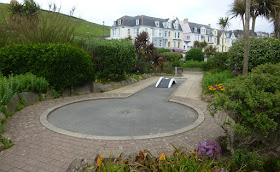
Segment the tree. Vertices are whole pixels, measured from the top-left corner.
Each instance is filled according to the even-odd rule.
[[[203,50],[207,45],[206,41],[204,40],[203,42],[195,41],[194,42],[194,48],[199,48]]]
[[[227,17],[224,18],[220,17],[218,23],[216,24],[220,25],[220,26],[223,31],[222,35],[226,36],[225,35],[225,31],[228,26],[229,28],[229,18]],[[222,40],[222,53],[223,51],[224,43]]]
[[[271,3],[266,3],[266,8],[268,15],[267,13],[266,18],[270,20],[270,22],[273,22],[274,28],[274,34],[275,38],[279,39],[280,37],[280,0],[265,0],[270,2]]]
[[[249,26],[250,16],[250,12],[251,0],[246,0],[246,7],[245,22],[244,39],[244,54],[243,65],[243,69],[242,74],[244,75],[248,74],[248,69],[249,53]]]
[[[244,20],[245,12],[245,1],[243,0],[234,0],[233,4],[231,4],[231,7],[229,11],[230,15],[232,15],[231,19],[232,18],[235,18],[239,16],[241,19],[243,27],[243,31],[244,30],[245,24],[245,18]]]
[[[204,51],[204,53],[205,53],[207,57],[209,57],[215,54],[217,49],[217,48],[212,46],[212,45],[208,46],[207,46]]]

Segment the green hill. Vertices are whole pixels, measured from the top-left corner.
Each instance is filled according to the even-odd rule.
[[[71,16],[71,20],[70,21],[74,23],[78,23],[79,26],[75,29],[77,30],[75,31],[77,36],[87,38],[91,37],[100,38],[103,34],[103,25],[100,25],[95,23],[89,22],[85,20],[74,17]],[[2,19],[7,17],[8,16],[9,16],[8,4],[6,4],[0,3],[0,15]],[[104,26],[104,34],[108,36],[110,35],[110,27],[108,26]],[[49,12],[50,11],[47,11],[43,10],[43,15]],[[66,17],[70,17],[68,16],[60,13],[60,15],[62,15]]]

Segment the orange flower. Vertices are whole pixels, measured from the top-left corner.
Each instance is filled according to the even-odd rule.
[[[163,153],[160,157],[159,159],[161,160],[165,160],[166,159],[166,155]]]
[[[221,91],[224,91],[226,89],[222,88]]]
[[[102,162],[102,157],[100,155],[97,160],[98,167],[99,166],[101,166]]]

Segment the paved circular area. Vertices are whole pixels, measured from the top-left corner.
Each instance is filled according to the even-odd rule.
[[[7,172],[5,171],[44,172],[57,172],[65,171],[74,158],[81,157],[86,158],[91,164],[94,160],[99,151],[120,151],[128,153],[131,152],[138,152],[145,149],[149,150],[154,156],[161,155],[162,153],[171,154],[173,151],[173,146],[186,148],[192,152],[199,142],[206,140],[212,140],[223,134],[223,130],[214,120],[207,110],[207,103],[199,100],[195,100],[188,97],[199,97],[199,95],[195,96],[189,93],[194,93],[193,89],[199,88],[196,83],[201,83],[202,74],[198,75],[187,74],[187,78],[186,87],[181,87],[178,89],[191,87],[189,90],[180,96],[172,96],[169,100],[193,107],[202,111],[205,116],[205,120],[198,126],[189,131],[179,134],[171,136],[151,139],[137,140],[123,140],[117,141],[97,140],[99,139],[92,140],[68,136],[51,131],[42,125],[40,121],[40,116],[48,109],[61,104],[87,99],[112,98],[125,98],[133,93],[112,92],[100,94],[90,94],[86,95],[61,98],[48,101],[44,101],[28,107],[16,113],[7,120],[6,127],[6,133],[11,135],[15,146],[0,152],[0,171]],[[118,89],[123,90],[128,92],[128,88]],[[142,86],[145,80],[138,83]]]
[[[56,131],[55,127],[60,128],[58,132],[62,131],[61,129],[75,133],[81,133],[80,137],[94,138],[94,136],[106,136],[104,137],[96,137],[101,139],[120,140],[134,139],[136,138],[141,139],[157,137],[177,134],[180,132],[184,132],[198,125],[192,125],[198,118],[198,113],[193,109],[187,106],[180,104],[171,102],[167,100],[171,94],[175,91],[184,80],[178,80],[178,83],[172,86],[172,88],[156,88],[152,85],[137,93],[125,99],[108,99],[90,100],[73,103],[54,109],[47,117],[48,122],[55,126],[50,128]],[[201,112],[200,115],[204,115]],[[67,134],[70,132],[64,132]]]

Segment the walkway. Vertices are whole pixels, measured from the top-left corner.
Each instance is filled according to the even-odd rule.
[[[184,147],[192,151],[200,141],[213,139],[223,134],[223,130],[219,126],[215,124],[214,120],[206,109],[206,103],[199,100],[200,96],[201,82],[202,74],[196,73],[187,73],[183,75],[187,80],[169,100],[179,102],[183,104],[191,105],[204,112],[205,118],[204,122],[197,127],[189,131],[177,135],[166,137],[152,139],[115,141],[93,140],[78,138],[56,133],[44,127],[40,122],[40,116],[48,109],[54,106],[76,100],[81,100],[91,98],[107,98],[126,97],[154,83],[158,77],[154,77],[110,92],[99,94],[92,94],[62,98],[41,102],[27,107],[13,115],[7,122],[6,127],[7,133],[12,135],[15,144],[12,148],[5,150],[0,153],[0,171],[34,171],[38,172],[47,171],[53,172],[58,171],[65,171],[74,158],[79,157],[85,157],[89,162],[93,162],[96,155],[100,151],[110,151],[137,152],[146,149],[150,150],[153,155],[159,155],[164,152],[171,155],[173,148],[171,144],[177,147]]]

